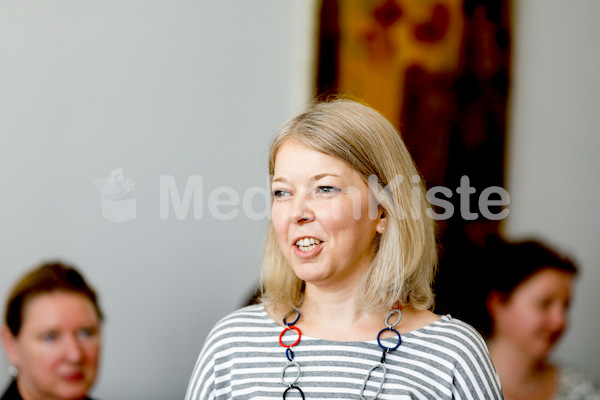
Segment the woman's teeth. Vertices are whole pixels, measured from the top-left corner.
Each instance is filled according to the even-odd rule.
[[[311,238],[303,238],[298,240],[294,245],[298,246],[299,250],[304,252],[308,252],[314,249],[317,245],[321,243],[321,241],[317,239]]]

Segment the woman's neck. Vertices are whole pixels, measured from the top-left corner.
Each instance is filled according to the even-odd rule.
[[[356,305],[356,291],[344,290],[333,291],[324,289],[307,284],[304,295],[304,299],[300,308],[301,317],[296,326],[301,329],[303,334],[307,336],[326,340],[339,341],[361,341],[374,340],[381,329],[385,328],[385,321],[388,311],[369,311],[361,309]],[[416,310],[408,305],[403,305],[401,323],[395,328],[402,334],[421,328],[439,319],[437,315],[425,310]],[[275,312],[269,312],[278,323],[289,310],[279,310]],[[393,333],[388,332],[381,337],[393,336]],[[390,322],[395,322],[397,317],[393,316]]]
[[[491,356],[500,378],[504,393],[506,399],[515,400],[527,399],[528,400],[545,400],[551,398],[556,388],[556,377],[555,368],[544,360],[532,357],[515,346],[510,342],[501,338],[496,338],[489,341],[488,345]]]
[[[380,329],[384,327],[385,313],[369,312],[359,309],[356,304],[356,290],[325,290],[308,284],[305,289],[304,300],[301,307],[302,316],[297,326],[308,336],[337,341],[351,341],[372,340]]]

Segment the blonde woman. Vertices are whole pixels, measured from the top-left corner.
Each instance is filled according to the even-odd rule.
[[[433,304],[432,282],[437,260],[434,220],[430,218],[423,185],[412,159],[398,133],[388,121],[373,109],[352,101],[337,100],[314,104],[304,113],[289,121],[278,131],[271,145],[269,171],[272,177],[272,216],[263,261],[261,303],[238,310],[221,320],[209,334],[193,372],[186,396],[187,400],[272,398],[339,399],[502,399],[499,381],[482,338],[469,326],[448,316],[438,316],[430,311]]]

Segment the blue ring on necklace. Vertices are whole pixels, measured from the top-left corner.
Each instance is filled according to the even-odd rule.
[[[377,341],[379,346],[385,351],[389,351],[396,350],[400,345],[402,341],[401,336],[398,331],[393,328],[388,328],[386,327],[379,332],[377,336]],[[398,339],[398,342],[395,347],[387,347],[381,344],[380,337],[383,332],[388,331],[388,330],[393,332],[397,335]]]
[[[295,308],[294,309],[287,313],[283,318],[283,323],[284,325],[289,327],[297,323],[299,320],[301,316],[299,309]],[[287,317],[288,317],[295,312],[297,313],[297,317],[296,318],[293,322],[289,323],[286,321]]]
[[[289,347],[287,348],[286,349],[286,356],[289,362],[293,361],[294,357],[294,354],[291,348]]]

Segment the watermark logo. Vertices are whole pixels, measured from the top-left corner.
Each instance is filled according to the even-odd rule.
[[[228,186],[220,186],[215,188],[208,193],[207,207],[211,217],[221,221],[229,221],[239,216],[241,210],[244,216],[253,221],[270,218],[270,189],[263,187],[251,187],[241,194],[233,188]],[[189,176],[183,190],[178,189],[175,179],[172,175],[165,175],[160,177],[160,219],[165,220],[170,219],[170,209],[174,211],[175,217],[179,220],[187,219],[190,209],[193,209],[193,218],[200,221],[203,217],[204,196],[204,188],[202,176],[196,175]],[[255,201],[259,203],[258,209],[253,205]]]
[[[476,188],[471,186],[468,175],[461,177],[459,186],[454,190],[441,186],[435,186],[424,192],[420,178],[417,174],[409,180],[399,174],[384,187],[380,187],[381,193],[379,200],[369,201],[367,209],[369,217],[373,219],[377,217],[381,200],[394,212],[395,218],[402,220],[407,218],[418,219],[426,217],[436,220],[449,220],[458,211],[463,220],[474,220],[480,218],[491,220],[500,220],[506,218],[509,213],[510,196],[504,188],[497,186],[485,187],[477,196]],[[211,218],[223,221],[230,221],[242,215],[253,221],[271,219],[272,203],[279,204],[271,186],[271,176],[264,187],[256,186],[250,187],[241,192],[229,186],[219,186],[207,191],[204,187],[204,178],[199,175],[189,175],[184,185],[178,185],[173,175],[161,175],[159,181],[159,215],[161,220],[168,220],[173,216],[179,220],[186,220],[192,215],[195,220],[203,220],[206,210]],[[126,178],[121,168],[110,171],[110,176],[94,179],[93,183],[102,197],[102,217],[116,223],[136,219],[136,200],[130,197],[135,185],[132,179]],[[352,218],[359,220],[363,211],[361,191],[354,187],[345,187],[338,190],[341,195],[350,197],[352,201]],[[336,206],[338,202],[327,202],[331,206],[330,217],[336,220],[342,218],[342,209]],[[309,194],[303,194],[299,197],[304,202],[317,195],[319,188],[312,188]],[[368,179],[368,187],[377,188],[380,184],[377,177],[371,175]],[[402,198],[393,198],[393,193]],[[406,190],[407,184],[410,190]]]
[[[186,220],[192,213],[194,219],[201,220],[204,216],[205,194],[207,199],[207,207],[210,217],[222,221],[228,221],[236,218],[241,214],[252,220],[271,219],[271,200],[272,192],[270,188],[271,176],[265,187],[251,187],[242,193],[229,186],[219,186],[209,191],[206,196],[203,177],[196,175],[189,176],[184,187],[177,186],[174,175],[162,175],[160,179],[160,219],[165,220],[171,218],[171,210],[178,220]],[[468,176],[461,177],[460,184],[454,191],[447,187],[437,186],[430,188],[425,194],[425,198],[431,207],[422,208],[422,189],[420,176],[416,175],[409,180],[398,174],[382,191],[390,196],[400,186],[413,185],[409,198],[391,199],[391,203],[396,205],[397,217],[402,220],[407,218],[418,219],[425,216],[435,220],[449,220],[455,213],[456,204],[462,220],[474,220],[481,217],[490,220],[500,220],[506,218],[509,213],[510,196],[504,188],[497,186],[486,187],[477,198],[475,187],[472,187]],[[354,187],[346,187],[339,191],[342,195],[351,196],[353,205],[352,217],[357,220],[361,218],[362,208],[360,190]],[[370,218],[377,218],[379,202],[369,203],[368,212]],[[330,211],[333,219],[342,219],[341,209],[335,208]],[[368,179],[371,187],[377,187],[378,177],[372,176]],[[455,192],[457,196],[451,201]],[[472,208],[479,212],[472,212]]]
[[[110,170],[110,176],[94,179],[93,183],[96,188],[102,197],[102,216],[111,221],[117,223],[135,219],[136,217],[136,200],[132,198],[128,198],[134,189],[135,185],[133,180],[125,177],[121,168]]]

